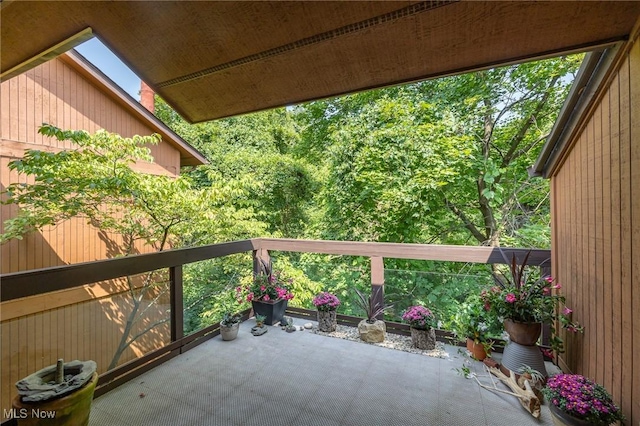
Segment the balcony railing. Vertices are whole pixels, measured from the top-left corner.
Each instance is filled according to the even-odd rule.
[[[116,285],[119,279],[159,270],[167,277],[168,296],[163,298],[161,288],[148,299],[167,307],[156,311],[155,316],[138,327],[138,333],[153,329],[153,324],[162,324],[162,329],[130,353],[133,358],[110,370],[102,372],[96,392],[98,396],[219,334],[219,323],[201,329],[184,336],[183,266],[192,263],[242,253],[253,253],[254,272],[262,260],[269,259],[269,251],[276,251],[370,257],[371,294],[382,302],[384,297],[384,258],[407,259],[488,264],[502,264],[514,254],[521,260],[529,250],[525,249],[409,244],[295,240],[258,238],[254,239],[190,248],[0,275],[0,300],[2,304],[2,408],[10,408],[9,395],[14,395],[13,382],[36,370],[51,364],[59,357],[88,359],[103,347],[102,339],[118,339],[103,328],[101,321],[112,321],[119,329],[124,327],[125,320],[117,302],[113,298],[124,291],[125,287]],[[532,250],[529,259],[530,265],[537,265],[546,270],[550,269],[550,250]],[[81,291],[90,293],[90,300],[69,305],[65,303],[63,291]],[[39,297],[44,298],[40,307],[32,307],[24,312],[15,306]],[[309,316],[309,310],[293,308],[288,313],[297,316]],[[99,291],[93,288],[97,283],[112,283]],[[353,323],[353,318],[341,315],[341,323]],[[403,326],[393,326],[390,331],[403,332]],[[250,311],[242,311],[243,319],[249,318]],[[148,309],[153,303],[147,303],[143,309]]]

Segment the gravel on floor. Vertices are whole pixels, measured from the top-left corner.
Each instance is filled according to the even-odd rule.
[[[314,325],[312,332],[320,335],[348,340],[402,351],[417,354],[440,358],[448,358],[449,354],[444,350],[444,343],[440,342],[436,342],[436,348],[433,350],[423,350],[412,347],[411,337],[389,333],[386,333],[385,341],[378,343],[369,343],[365,342],[360,339],[357,327],[351,327],[343,325],[337,325],[336,332],[321,332]]]

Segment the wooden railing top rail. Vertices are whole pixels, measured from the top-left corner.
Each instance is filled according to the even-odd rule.
[[[55,267],[39,269],[0,275],[0,301],[6,301],[53,291],[61,290],[121,277],[161,269],[253,250],[253,245],[251,240],[238,241],[204,246],[122,257]]]
[[[543,249],[500,248],[490,247],[447,245],[365,242],[281,239],[257,238],[252,240],[255,248],[271,250],[297,252],[307,252],[325,254],[345,255],[392,258],[441,261],[501,264],[507,263],[503,256],[502,251],[510,263],[513,253],[521,261],[530,250],[529,264],[537,266],[550,266],[551,250]]]
[[[485,247],[365,242],[329,241],[257,238],[255,239],[216,244],[199,247],[179,249],[76,264],[0,275],[0,301],[2,302],[121,277],[238,253],[261,249],[295,252],[393,258],[462,262],[504,264],[505,260],[499,248]],[[531,250],[529,261],[531,265],[550,266],[550,250]],[[530,250],[524,249],[505,248],[501,250],[509,260],[514,252],[519,260]]]

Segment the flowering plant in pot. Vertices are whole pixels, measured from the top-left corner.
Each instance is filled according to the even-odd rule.
[[[314,297],[312,302],[316,308],[318,312],[317,316],[318,320],[318,330],[325,332],[331,332],[336,330],[337,326],[337,320],[336,311],[341,302],[337,296],[328,292],[322,292]]]
[[[555,279],[549,276],[542,276],[538,268],[530,268],[527,263],[531,252],[528,252],[519,266],[515,254],[508,264],[509,273],[498,272],[493,274],[496,285],[481,292],[481,296],[485,309],[493,313],[500,321],[504,321],[505,329],[510,336],[511,340],[524,345],[534,345],[539,337],[542,323],[550,324],[552,336],[550,342],[552,349],[560,353],[564,351],[563,341],[557,334],[555,327],[556,321],[563,328],[572,332],[582,331],[582,327],[571,319],[572,310],[565,306],[565,297],[558,293],[562,286]],[[531,334],[519,333],[516,327],[523,328]]]
[[[416,305],[408,308],[402,315],[402,319],[410,325],[411,334],[413,346],[419,349],[423,349],[430,350],[435,349],[436,338],[435,337],[435,329],[437,326],[437,322],[431,310],[423,306]]]
[[[542,391],[549,402],[554,421],[558,419],[564,422],[558,424],[597,425],[609,425],[618,421],[623,421],[624,417],[619,407],[613,403],[611,395],[600,385],[581,375],[559,374],[548,379],[546,386]]]
[[[253,310],[257,314],[266,316],[265,324],[272,325],[282,320],[289,300],[293,299],[294,295],[290,289],[292,283],[292,279],[283,278],[279,272],[273,272],[271,268],[265,265],[260,273],[255,274],[252,283],[246,286],[240,286],[236,288],[236,298],[239,300],[245,300],[252,303]]]

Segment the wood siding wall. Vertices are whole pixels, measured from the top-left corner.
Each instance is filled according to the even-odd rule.
[[[58,58],[45,63],[23,74],[2,82],[0,89],[1,118],[0,123],[0,190],[10,183],[24,178],[7,169],[9,161],[21,157],[26,149],[38,149],[56,151],[71,147],[70,142],[59,142],[36,133],[43,121],[65,129],[96,131],[101,128],[128,137],[138,134],[149,135],[153,133],[152,129],[133,116],[118,103],[113,96],[98,88],[76,70],[68,61]],[[102,259],[118,254],[116,249],[121,242],[117,236],[100,233],[82,220],[71,220],[54,228],[50,228],[19,241],[12,241],[0,247],[0,271],[4,273]],[[140,171],[175,176],[179,173],[180,153],[165,141],[150,147],[155,163],[141,163],[134,166]],[[17,208],[13,206],[0,206],[0,219],[5,220],[15,214]],[[150,250],[141,246],[140,250],[144,252]]]
[[[3,321],[0,326],[0,335],[2,350],[0,362],[1,381],[0,396],[0,410],[10,408],[12,400],[17,393],[14,383],[28,375],[47,366],[55,364],[57,359],[62,358],[66,361],[77,360],[96,360],[99,374],[106,372],[119,344],[126,320],[134,307],[127,292],[42,311]],[[157,324],[153,329],[134,342],[121,356],[118,366],[170,343],[169,318],[169,298],[167,288],[163,291],[156,303],[150,304],[155,295],[150,294],[144,301],[140,311],[146,310],[143,316],[134,324],[130,337],[142,332],[148,327]]]
[[[100,372],[105,371],[116,349],[132,304],[125,287],[110,283],[101,287],[89,286],[3,303],[0,307],[0,344],[2,348],[1,369],[0,409],[10,407],[10,399],[15,393],[14,382],[39,369],[55,363],[56,359],[94,359]],[[65,129],[96,131],[101,128],[127,137],[152,134],[153,130],[127,111],[112,94],[100,88],[80,73],[72,61],[58,58],[2,83],[0,87],[0,191],[10,183],[19,181],[26,182],[24,177],[8,169],[8,162],[21,157],[26,149],[40,149],[54,152],[71,147],[70,142],[59,142],[36,133],[43,121]],[[0,246],[0,273],[7,273],[110,258],[121,253],[122,238],[117,235],[101,232],[79,219],[72,220]],[[181,154],[165,141],[150,147],[155,163],[138,163],[134,168],[149,173],[176,176],[179,172]],[[135,343],[123,355],[120,364],[164,345],[169,339],[169,324],[159,326]],[[168,319],[167,306],[169,297],[163,297],[161,304],[146,311],[130,335],[134,335],[150,324]],[[0,223],[17,213],[17,206],[0,206]],[[152,252],[153,248],[139,245],[138,252]]]
[[[567,305],[574,310],[574,318],[585,326],[584,335],[567,335],[567,351],[560,359],[564,368],[589,377],[606,387],[621,406],[630,424],[640,424],[640,309],[640,42],[636,41],[610,82],[559,170],[552,176],[553,236],[554,273],[567,297]]]

